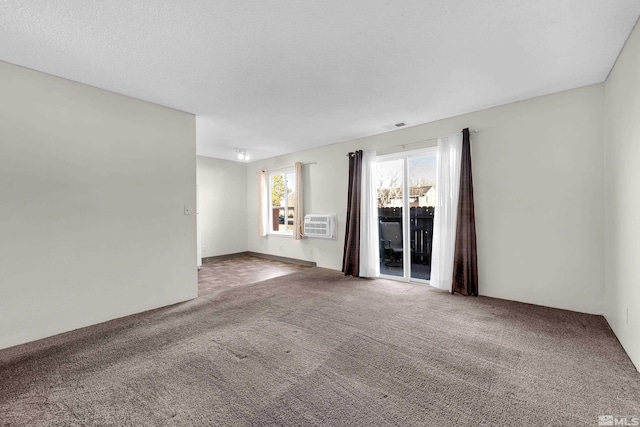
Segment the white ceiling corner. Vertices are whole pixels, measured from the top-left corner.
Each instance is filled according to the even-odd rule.
[[[393,3],[386,0],[264,1],[210,0],[113,0],[106,2],[80,0],[4,0],[0,2],[0,60],[196,114],[198,154],[235,161],[235,148],[246,148],[255,160],[388,131],[390,125],[401,121],[413,125],[554,92],[604,81],[640,13],[640,0],[540,0],[536,1],[512,0],[407,0]]]

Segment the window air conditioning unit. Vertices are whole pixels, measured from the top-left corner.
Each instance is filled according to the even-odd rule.
[[[329,239],[336,239],[336,214],[307,214],[304,219],[304,236]]]

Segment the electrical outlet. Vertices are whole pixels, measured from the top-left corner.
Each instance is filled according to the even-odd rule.
[[[206,252],[206,246],[204,245],[202,245],[202,251],[203,253]]]
[[[186,205],[184,207],[184,215],[191,215],[191,207]]]

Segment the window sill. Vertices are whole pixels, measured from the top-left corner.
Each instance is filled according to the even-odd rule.
[[[268,237],[274,236],[276,237],[293,238],[293,233],[283,233],[273,232],[269,232],[268,235]]]

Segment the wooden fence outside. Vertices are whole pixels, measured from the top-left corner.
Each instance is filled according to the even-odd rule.
[[[434,207],[410,207],[410,244],[412,256],[412,262],[419,262],[423,264],[430,264],[431,258],[433,238],[433,225]],[[379,221],[386,222],[399,222],[402,228],[402,208],[392,207],[378,208]]]

